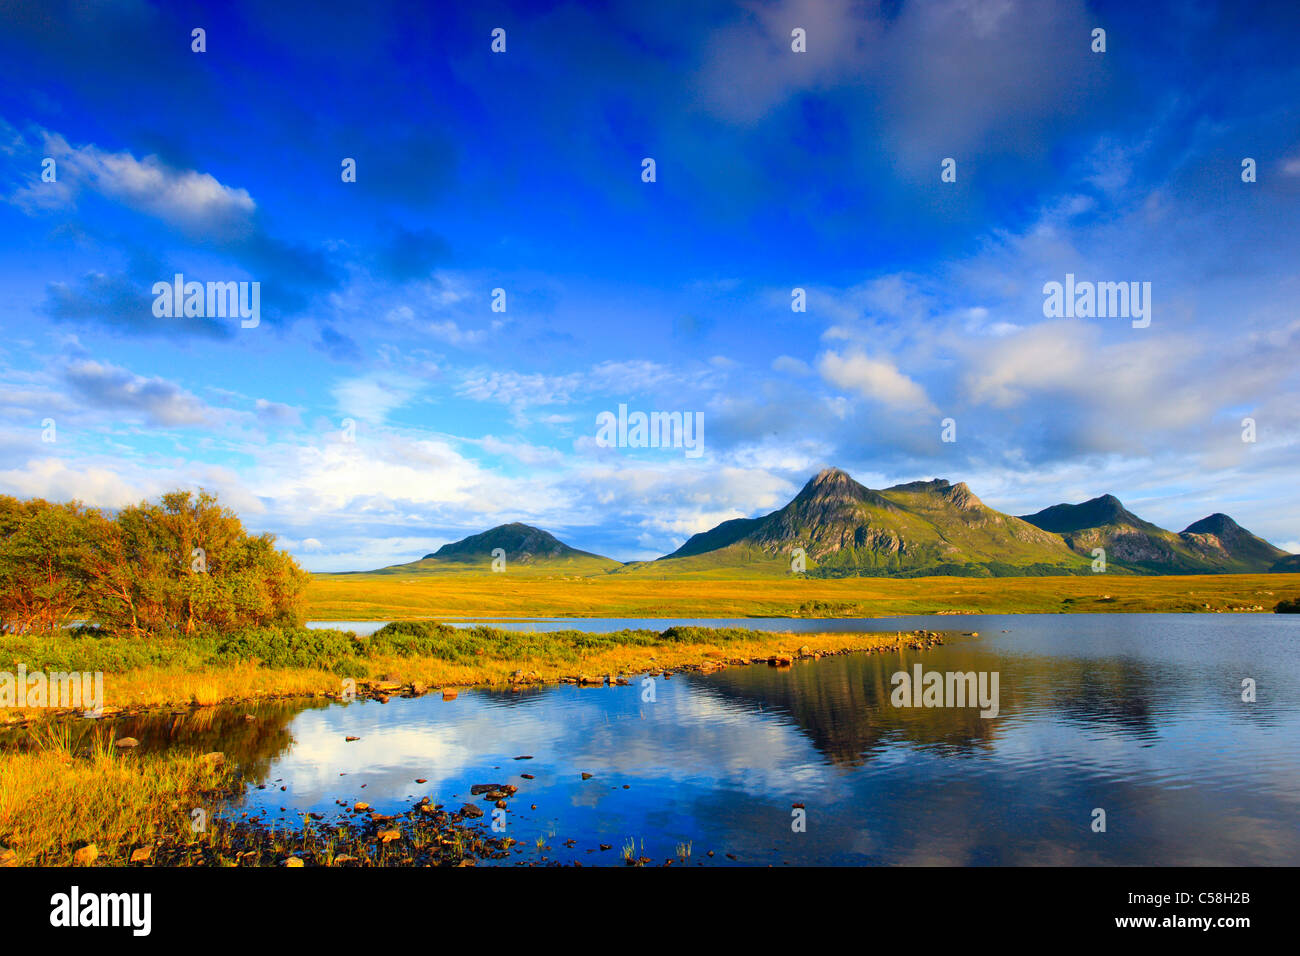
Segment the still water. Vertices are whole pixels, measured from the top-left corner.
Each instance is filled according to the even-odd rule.
[[[229,812],[297,822],[306,811],[338,817],[337,800],[364,800],[382,812],[404,812],[423,795],[453,807],[469,801],[473,783],[514,783],[506,833],[521,842],[510,862],[534,859],[620,864],[624,845],[659,863],[689,847],[689,864],[1011,864],[1300,865],[1300,615],[1113,615],[922,616],[863,620],[652,621],[571,619],[509,626],[610,630],[687,623],[799,630],[927,628],[981,632],[929,650],[835,657],[784,668],[734,667],[707,676],[682,673],[605,688],[548,687],[516,692],[464,690],[451,702],[437,695],[379,703],[244,706],[122,722],[118,729],[150,747],[182,746],[221,750],[244,765],[251,783]],[[973,708],[898,708],[891,704],[891,675],[920,663],[926,671],[997,672],[1001,712],[987,720]],[[1245,678],[1255,682],[1255,702],[1242,700]],[[802,804],[807,829],[795,832],[796,804]],[[1105,832],[1094,832],[1095,810],[1105,810]]]

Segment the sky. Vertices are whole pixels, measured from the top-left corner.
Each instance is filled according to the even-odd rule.
[[[966,482],[988,505],[1016,515],[1112,492],[1140,516],[1176,531],[1218,510],[1289,551],[1300,551],[1300,312],[1300,8],[1293,3],[1109,3],[949,0],[926,2],[323,4],[9,1],[0,17],[0,493],[116,508],[178,488],[207,489],[315,571],[362,570],[415,559],[448,542],[510,520],[542,526],[573,546],[624,560],[655,558],[721,521],[778,509],[822,466],[840,466],[870,488],[935,477]],[[1150,325],[1119,317],[1047,317],[1044,285],[1076,281],[1150,283]],[[703,451],[602,444],[596,418],[619,407],[699,416]],[[215,315],[157,316],[155,282],[258,282],[260,322]]]

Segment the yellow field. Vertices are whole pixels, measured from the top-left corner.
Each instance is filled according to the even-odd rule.
[[[520,683],[555,683],[567,678],[695,667],[740,659],[751,660],[776,654],[791,656],[804,644],[823,655],[894,648],[911,637],[890,633],[801,633],[754,631],[741,638],[584,649],[574,652],[561,635],[540,639],[534,653],[505,657],[488,652],[471,664],[432,657],[388,655],[365,659],[366,679],[422,684],[431,689]],[[343,687],[339,676],[327,670],[312,668],[265,668],[253,663],[237,663],[197,670],[183,667],[152,667],[105,676],[103,705],[107,708],[128,709],[214,704],[261,699],[338,695]],[[0,722],[39,721],[50,716],[50,710],[0,708]],[[0,786],[0,807],[3,811],[3,790]]]
[[[653,578],[623,574],[576,578],[513,577],[507,572],[427,575],[314,575],[308,590],[308,618],[314,620],[381,620],[552,617],[693,617],[724,618],[757,616],[858,617],[962,611],[987,613],[1126,612],[1206,612],[1258,606],[1270,612],[1279,600],[1300,596],[1300,574],[1164,576],[1077,576],[984,579],[953,577],[920,578],[776,579],[723,580],[687,577]]]

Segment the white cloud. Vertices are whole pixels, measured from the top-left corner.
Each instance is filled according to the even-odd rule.
[[[140,413],[149,424],[168,427],[208,424],[214,420],[213,410],[193,395],[171,382],[161,378],[144,378],[119,367],[91,360],[72,362],[65,370],[65,377],[77,397],[98,409]]]
[[[804,376],[811,374],[812,370],[807,363],[799,359],[786,355],[781,355],[772,361],[771,366],[774,371],[783,372],[790,374]]]
[[[381,376],[364,376],[340,381],[333,387],[332,392],[339,412],[345,416],[358,418],[373,424],[383,422],[390,412],[409,403],[422,390],[422,383],[414,379],[396,374],[387,373]]]
[[[885,359],[872,358],[860,351],[853,351],[843,355],[829,350],[819,357],[817,367],[824,380],[842,389],[854,391],[866,397],[892,407],[929,410],[933,408],[923,388],[916,382],[899,371],[895,366]]]
[[[153,155],[138,159],[129,152],[109,152],[92,145],[72,146],[58,133],[42,131],[44,154],[54,159],[59,170],[56,191],[45,188],[54,184],[34,182],[16,191],[11,198],[17,205],[29,209],[74,202],[77,190],[86,187],[110,199],[192,233],[222,233],[228,236],[249,228],[257,206],[247,190],[224,185],[211,175],[193,170],[172,169]]]

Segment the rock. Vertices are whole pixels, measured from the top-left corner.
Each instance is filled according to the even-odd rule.
[[[285,867],[296,868],[304,867],[304,863],[302,859],[295,856],[293,856],[286,859],[283,864]]]
[[[461,815],[467,818],[478,818],[484,816],[484,811],[475,805],[467,803],[460,810]]]
[[[799,652],[800,656],[807,656],[811,653],[811,649],[808,645],[804,645],[799,648]]]
[[[526,773],[520,773],[521,778],[530,780],[534,779],[534,775]]]
[[[580,777],[584,780],[592,779],[593,774],[586,772],[582,772]]]
[[[212,766],[220,766],[225,764],[225,753],[213,751],[203,755],[201,758],[202,761]]]
[[[401,830],[393,829],[377,832],[377,839],[382,844],[386,844],[401,839]]]
[[[444,688],[442,691],[442,699],[445,701],[453,700],[457,698],[459,692],[454,688]]]
[[[0,867],[14,867],[18,866],[18,858],[16,852],[8,848],[0,847]]]
[[[75,851],[73,858],[74,865],[90,865],[97,859],[99,852],[96,844],[89,844]]]
[[[351,742],[358,741],[360,738],[357,736],[345,736],[345,742]]]
[[[490,793],[496,791],[500,791],[505,790],[507,785],[503,784],[477,784],[471,786],[470,792],[472,796],[477,796]]]
[[[137,747],[139,743],[137,739],[130,737],[125,737],[115,740],[114,745],[118,748],[133,748]]]
[[[529,760],[534,759],[532,755],[523,755],[519,756],[515,756],[514,760]]]
[[[154,850],[154,846],[146,846],[135,849],[132,853],[129,860],[130,863],[145,863],[151,860]]]
[[[415,781],[418,784],[423,784],[427,783],[427,779],[421,778],[416,778]]]
[[[364,812],[370,809],[370,805],[365,802],[357,802],[354,807],[354,812]]]
[[[428,692],[428,688],[427,685],[421,682],[412,682],[411,687],[411,692],[413,696],[422,696]]]

